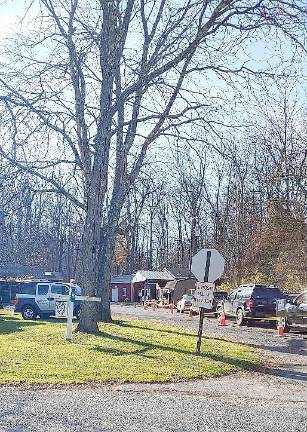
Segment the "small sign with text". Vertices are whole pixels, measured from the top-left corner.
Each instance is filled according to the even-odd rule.
[[[210,283],[203,283],[197,282],[196,287],[194,294],[194,298],[193,305],[195,307],[207,309],[212,309],[213,302],[214,296],[213,297],[214,288],[214,284]]]

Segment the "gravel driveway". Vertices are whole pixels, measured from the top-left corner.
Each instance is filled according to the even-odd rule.
[[[307,384],[295,380],[258,374],[239,373],[225,377],[178,384],[86,386],[39,389],[14,387],[1,388],[0,397],[0,432],[79,432],[83,431],[98,432],[144,432],[187,432],[303,432],[307,431]]]

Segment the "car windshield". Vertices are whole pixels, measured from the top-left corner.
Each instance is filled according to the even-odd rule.
[[[254,290],[253,295],[254,297],[265,298],[283,298],[283,294],[281,292],[278,288],[272,288],[260,287],[256,287]]]
[[[215,298],[216,298],[220,299],[225,297],[227,296],[227,292],[222,291],[218,291],[213,293]]]

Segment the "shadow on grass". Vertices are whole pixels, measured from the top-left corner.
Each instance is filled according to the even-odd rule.
[[[8,334],[16,332],[21,331],[25,328],[45,324],[44,322],[40,321],[23,321],[13,316],[4,315],[0,315],[0,335],[4,334]]]
[[[141,349],[130,351],[119,350],[119,349],[97,346],[92,349],[95,351],[101,353],[110,354],[114,356],[121,356],[130,355],[128,356],[135,355],[139,355],[145,358],[152,359],[156,358],[156,356],[147,354],[146,353],[150,348],[147,347],[147,346]]]
[[[193,351],[186,350],[176,347],[168,346],[145,342],[138,340],[110,334],[106,332],[100,332],[98,336],[117,342],[132,344],[141,348],[133,351],[128,351],[116,349],[114,355],[119,356],[135,355],[148,356],[146,353],[151,350],[159,350],[173,354],[186,355],[191,355],[199,358],[200,357],[227,364],[242,369],[255,369],[258,365],[251,361],[235,358],[221,354],[209,352],[206,353],[205,338],[203,342],[203,353],[197,354]],[[105,347],[96,346],[91,349],[98,352],[107,352],[112,353],[112,349],[104,348]],[[150,358],[156,357],[154,355]]]
[[[149,330],[149,331],[165,333],[182,336],[196,337],[197,335],[196,333],[192,333],[192,332],[187,333],[183,331],[172,330],[165,328],[166,329],[160,328],[153,328],[135,325],[132,325],[124,321],[120,320],[112,320],[112,324],[118,325],[118,326],[126,328],[132,328],[144,330]]]

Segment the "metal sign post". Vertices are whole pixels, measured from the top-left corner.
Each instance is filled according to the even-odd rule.
[[[199,323],[198,338],[196,348],[196,353],[198,354],[200,353],[202,338],[203,329],[204,311],[205,310],[204,307],[200,307],[200,316]],[[204,282],[208,282],[208,278],[210,265],[211,257],[211,251],[207,251],[207,257],[205,270],[204,277]]]
[[[205,308],[209,310],[212,306],[213,298],[214,283],[222,274],[224,270],[224,259],[216,249],[203,249],[193,256],[192,260],[191,271],[197,278],[199,282],[196,286],[194,297],[194,303],[200,310],[200,314],[198,334],[196,349],[196,353],[199,354],[201,349],[204,315]]]

